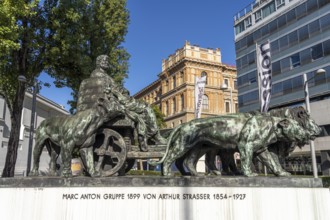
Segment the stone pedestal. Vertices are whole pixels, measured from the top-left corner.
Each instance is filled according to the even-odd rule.
[[[329,219],[330,195],[328,188],[322,188],[321,179],[297,178],[282,178],[260,177],[253,178],[235,177],[226,178],[222,177],[178,177],[174,178],[158,177],[131,177],[89,178],[79,177],[66,179],[60,178],[16,178],[0,179],[0,205],[1,219],[77,219],[81,220],[86,219],[149,219],[153,220],[160,219],[239,219]]]

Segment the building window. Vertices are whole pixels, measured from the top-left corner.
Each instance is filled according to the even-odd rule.
[[[276,40],[272,42],[271,43],[271,53],[274,54],[278,52],[279,50],[279,42],[280,41]]]
[[[313,61],[314,60],[316,60],[322,57],[323,57],[323,51],[322,44],[319,44],[311,48],[311,53]]]
[[[277,19],[277,26],[280,28],[284,27],[287,23],[287,18],[285,14],[281,16]]]
[[[308,13],[310,13],[316,10],[317,10],[318,6],[317,0],[308,0],[306,3]]]
[[[293,93],[295,91],[301,91],[303,88],[303,79],[301,75],[299,76],[298,76],[294,78],[291,79],[292,83],[292,89]]]
[[[224,80],[224,84],[228,86],[226,87],[229,87],[229,79],[225,78]]]
[[[275,11],[275,4],[276,3],[272,2],[266,6],[263,8],[262,7],[262,12],[263,18],[264,18],[271,14]]]
[[[279,39],[279,46],[281,51],[282,51],[288,48],[289,44],[288,43],[288,36],[287,35]]]
[[[253,37],[253,35],[251,34],[246,37],[247,41],[246,42],[248,47],[254,44],[255,43]]]
[[[173,81],[173,89],[176,88],[176,77],[174,75],[172,79]]]
[[[252,20],[250,15],[249,17],[248,17],[244,20],[245,24],[245,28],[247,28],[251,26],[252,24]]]
[[[277,75],[281,73],[281,66],[280,61],[276,61],[278,62],[273,62],[272,65],[272,73],[273,75]]]
[[[225,102],[225,105],[226,113],[230,113],[230,103],[229,102]]]
[[[292,68],[296,68],[296,67],[300,66],[300,57],[299,53],[297,53],[295,54],[290,57],[291,61],[291,66]]]
[[[201,77],[204,77],[205,75],[205,85],[209,84],[208,83],[208,80],[207,73],[203,71],[201,74]]]
[[[299,19],[305,16],[307,12],[306,8],[306,4],[304,3],[302,4],[297,7],[296,8],[296,13],[297,19]]]
[[[256,51],[252,52],[247,55],[247,59],[248,65],[250,65],[254,63],[255,63],[256,57],[256,53],[254,52]]]
[[[288,24],[296,20],[296,13],[295,9],[293,9],[287,13],[286,16],[287,20],[287,24]]]
[[[180,83],[183,84],[184,82],[184,73],[182,70],[180,73]]]
[[[4,142],[3,140],[2,145],[1,147],[6,149],[8,146],[8,142]]]
[[[172,114],[175,114],[176,110],[176,98],[173,98],[172,103]]]
[[[319,33],[320,33],[321,27],[320,29],[320,24],[319,19],[313,22],[308,25],[309,29],[309,31],[310,37],[311,37]]]
[[[307,25],[303,27],[298,30],[299,36],[299,42],[301,42],[309,38],[309,32],[308,27]]]
[[[324,56],[326,56],[330,55],[330,40],[328,40],[324,42],[323,43]]]
[[[260,10],[256,12],[255,15],[255,21],[257,22],[261,20],[262,18],[262,11]]]
[[[283,84],[284,83],[280,82],[275,84],[272,86],[272,96],[281,95],[283,91]]]
[[[181,110],[184,110],[184,94],[181,94],[180,98],[181,100]]]
[[[276,5],[277,9],[285,5],[285,0],[276,0]]]
[[[234,89],[237,90],[237,80],[234,80]]]
[[[281,73],[283,73],[289,71],[291,69],[291,65],[290,61],[291,62],[289,57],[285,58],[280,61],[281,65]]]
[[[169,114],[169,103],[170,102],[166,101],[165,106],[165,113],[167,117]]]
[[[330,14],[329,14],[321,18],[320,19],[320,23],[322,31],[324,32],[330,28]]]
[[[297,44],[298,42],[298,32],[296,31],[291,32],[288,36],[289,46],[290,47],[291,47]]]
[[[207,95],[203,95],[202,102],[202,109],[204,110],[208,110],[209,108],[209,99]]]
[[[301,65],[303,65],[307,64],[311,62],[311,57],[310,48],[308,48],[300,52]]]
[[[243,22],[239,23],[239,24],[235,26],[235,29],[236,35],[244,31],[245,29],[245,27]]]
[[[168,92],[169,90],[169,81],[167,79],[165,82],[165,92]]]

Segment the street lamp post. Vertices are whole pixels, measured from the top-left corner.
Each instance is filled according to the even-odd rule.
[[[229,89],[230,91],[230,101],[231,99],[230,104],[230,113],[233,113],[233,100],[232,89],[231,87],[227,87],[229,86],[225,83],[224,83],[220,86],[220,90],[224,91]]]
[[[32,103],[31,116],[30,127],[29,140],[28,151],[27,166],[26,175],[28,175],[30,173],[31,167],[32,156],[33,140],[35,124],[35,120],[36,104],[36,99],[37,91],[36,86],[36,81],[34,81],[33,90]]]
[[[29,140],[28,148],[27,163],[26,171],[26,175],[27,177],[30,172],[31,168],[32,155],[33,141],[35,122],[36,103],[37,88],[36,90],[37,86],[36,83],[38,82],[34,80],[32,88],[33,88],[32,98],[31,117],[30,125]],[[19,81],[23,83],[26,83],[27,80],[26,80],[25,76],[21,75],[18,78]]]
[[[310,105],[310,101],[308,85],[308,81],[313,80],[316,75],[323,74],[326,72],[324,69],[318,69],[313,77],[307,80],[307,75],[305,72],[303,75],[304,84],[305,100],[306,108],[308,113],[310,114],[311,112]],[[312,140],[310,140],[310,148],[312,161],[313,175],[314,178],[318,178],[317,167],[316,158],[314,141]]]

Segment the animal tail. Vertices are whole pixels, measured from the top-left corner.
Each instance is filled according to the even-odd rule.
[[[171,133],[167,140],[167,145],[165,153],[161,160],[157,161],[148,161],[148,165],[149,164],[153,166],[159,165],[159,164],[163,163],[168,154],[169,151],[171,146],[171,143],[174,137],[178,136],[180,134],[181,126],[177,126]]]
[[[33,151],[33,167],[29,175],[34,176],[38,175],[38,172],[40,160],[41,154],[45,144],[45,142],[47,138],[43,137],[39,137],[41,136],[40,131],[43,128],[39,126],[36,132],[36,140],[35,145]],[[42,123],[41,124],[42,126]]]

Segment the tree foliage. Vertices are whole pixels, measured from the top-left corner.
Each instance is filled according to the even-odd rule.
[[[5,100],[8,106],[11,117],[11,129],[5,166],[2,176],[8,177],[13,176],[17,155],[21,115],[25,91],[33,84],[43,70],[56,79],[55,83],[58,88],[66,86],[73,89],[73,98],[71,102],[74,110],[77,91],[82,80],[88,77],[95,65],[95,60],[98,55],[103,54],[109,55],[111,64],[109,74],[120,83],[125,79],[127,71],[129,55],[121,45],[126,34],[129,17],[126,7],[126,0],[43,0],[0,0],[0,94]],[[22,75],[27,79],[27,83],[18,83],[18,75]]]
[[[157,120],[157,124],[160,129],[162,128],[166,128],[167,126],[164,119],[165,116],[161,111],[157,105],[151,105],[152,108],[155,114]]]
[[[109,55],[111,67],[109,73],[117,82],[122,83],[127,74],[128,65],[127,63],[129,56],[125,49],[120,46],[127,32],[128,16],[128,12],[126,9],[126,0],[77,0],[75,1],[62,1],[55,8],[51,4],[52,12],[49,18],[49,29],[52,34],[52,44],[49,45],[48,50],[49,63],[47,71],[50,75],[56,78],[56,85],[59,87],[67,86],[73,89],[73,95],[74,99],[71,103],[71,107],[75,108],[75,102],[78,89],[80,84],[83,79],[87,78],[95,66],[95,61],[97,56],[103,54]],[[46,1],[47,4],[54,1]]]

